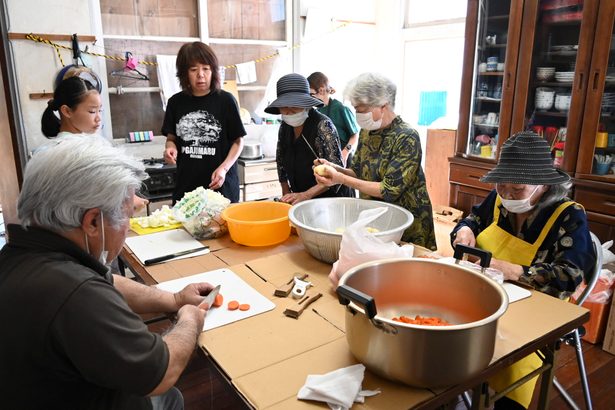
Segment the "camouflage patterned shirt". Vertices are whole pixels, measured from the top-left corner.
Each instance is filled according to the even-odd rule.
[[[352,169],[359,179],[380,182],[380,189],[383,201],[398,205],[410,211],[414,217],[414,222],[403,234],[402,240],[434,250],[436,249],[436,243],[431,204],[426,186],[425,178],[421,165],[422,151],[418,132],[412,128],[397,116],[387,128],[373,131],[361,130],[357,151],[352,162]],[[368,196],[361,193],[361,198],[372,199],[379,199]]]

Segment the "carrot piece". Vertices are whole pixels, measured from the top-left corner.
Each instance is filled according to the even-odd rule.
[[[239,306],[239,310],[244,311],[246,311],[250,309],[250,305],[248,304],[240,304]]]
[[[238,301],[234,300],[227,303],[229,304],[227,306],[228,310],[237,310],[239,307],[240,306]]]
[[[218,293],[216,296],[214,301],[212,305],[214,307],[218,307],[222,306],[223,302],[223,295]]]

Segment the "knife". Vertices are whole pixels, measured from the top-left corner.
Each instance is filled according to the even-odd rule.
[[[197,248],[178,252],[171,254],[153,258],[144,261],[144,266],[148,266],[181,256],[209,249],[209,245]]]
[[[210,292],[203,300],[199,305],[200,306],[206,304],[207,304],[208,309],[210,309],[215,299],[218,294],[221,287],[221,285],[217,285],[214,289],[210,291]]]

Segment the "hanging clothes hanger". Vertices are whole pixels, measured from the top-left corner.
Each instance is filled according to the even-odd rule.
[[[141,72],[136,68],[138,64],[137,60],[134,58],[130,52],[126,52],[125,55],[126,59],[125,61],[124,68],[120,70],[115,70],[110,73],[111,76],[136,80],[142,80],[149,81],[150,79],[147,75]]]

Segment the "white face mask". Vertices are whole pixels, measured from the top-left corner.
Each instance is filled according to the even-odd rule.
[[[296,127],[300,126],[305,122],[308,117],[308,112],[305,110],[302,111],[294,114],[290,114],[286,115],[282,114],[282,120],[289,125],[293,127]]]
[[[379,121],[374,121],[372,111],[365,113],[356,113],[356,120],[361,129],[370,130],[368,131],[380,129],[382,124],[382,117]]]
[[[108,255],[108,251],[105,250],[105,243],[104,220],[104,215],[102,211],[101,212],[101,218],[102,240],[102,249],[101,253],[97,259],[102,265],[109,266],[109,264],[107,261]],[[90,253],[88,238],[86,234],[84,233],[86,248],[87,252]]]
[[[517,214],[521,214],[531,210],[536,206],[531,204],[531,199],[533,195],[537,190],[540,186],[536,186],[536,187],[528,197],[524,199],[517,200],[503,199],[499,194],[502,204],[509,212]]]

